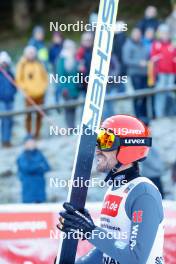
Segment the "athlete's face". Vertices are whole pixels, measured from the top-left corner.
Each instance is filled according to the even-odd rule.
[[[102,151],[97,148],[96,151],[97,170],[100,172],[109,172],[117,163],[116,157],[117,153],[117,151],[116,150],[107,152]]]

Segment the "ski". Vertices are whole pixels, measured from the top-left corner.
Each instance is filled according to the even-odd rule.
[[[90,178],[96,143],[97,132],[100,126],[101,118],[102,114],[107,82],[113,42],[115,25],[116,21],[119,0],[100,0],[97,24],[92,57],[90,73],[88,87],[86,96],[84,109],[81,126],[81,132],[79,136],[75,158],[72,172],[71,181],[73,184],[75,180],[81,179],[85,182],[90,179]],[[64,237],[64,233],[61,233],[59,247],[57,257],[56,264],[74,264],[75,262],[78,240],[73,238]],[[72,184],[68,194],[68,200],[77,210],[83,209],[85,205],[88,188],[86,186],[76,187]]]

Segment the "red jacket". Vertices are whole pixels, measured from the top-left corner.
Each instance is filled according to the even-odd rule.
[[[152,46],[151,54],[151,58],[154,63],[155,63],[156,67],[156,69],[155,69],[157,74],[161,73],[170,74],[176,73],[176,48],[170,43],[172,42],[167,42],[155,41]]]

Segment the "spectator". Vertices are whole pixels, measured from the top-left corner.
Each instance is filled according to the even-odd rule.
[[[42,153],[37,147],[35,142],[32,136],[28,135],[25,140],[24,146],[24,150],[20,155],[17,160],[18,172],[22,187],[22,199],[23,203],[39,203],[46,202],[45,178],[44,174],[50,171],[50,167],[46,159]]]
[[[164,198],[164,193],[161,179],[164,169],[164,165],[159,152],[155,145],[153,144],[152,143],[152,148],[150,149],[149,154],[146,160],[144,162],[143,161],[141,166],[142,168],[141,175],[150,179],[158,188],[163,198]]]
[[[48,50],[44,42],[45,35],[45,31],[44,31],[43,27],[39,26],[36,26],[33,31],[32,37],[31,38],[28,43],[28,46],[34,46],[37,50],[37,56],[40,61],[47,67],[48,59]]]
[[[96,12],[92,12],[89,17],[89,23],[92,25],[96,25],[98,20],[98,14]]]
[[[35,105],[40,105],[44,103],[44,98],[47,87],[48,82],[48,78],[47,73],[45,69],[41,63],[37,60],[37,53],[35,47],[31,46],[27,46],[24,51],[24,55],[17,65],[17,70],[16,77],[17,83],[22,90],[26,95],[26,105],[27,107],[32,106],[34,101]],[[36,119],[35,130],[35,138],[38,138],[40,134],[41,125],[42,117],[40,113],[37,113]],[[32,133],[32,115],[33,114],[29,113],[26,118],[26,125],[27,133]],[[32,99],[33,102],[32,101],[28,99]]]
[[[113,48],[113,53],[116,57],[117,60],[119,64],[120,69],[119,70],[119,76],[126,76],[127,72],[126,66],[123,61],[122,53],[123,47],[126,41],[126,34],[123,30],[125,23],[124,21],[117,21],[116,25],[116,29],[114,37]],[[118,87],[118,91],[121,92],[125,92],[125,86],[122,82]]]
[[[172,0],[172,5],[173,9],[171,14],[170,15],[166,20],[166,24],[168,25],[170,33],[171,38],[176,41],[176,0]]]
[[[16,94],[16,89],[12,82],[14,78],[14,77],[10,68],[11,63],[11,59],[7,52],[4,51],[0,53],[0,111],[2,112],[13,111],[15,92]],[[2,146],[6,147],[10,147],[11,146],[11,142],[12,132],[13,121],[12,117],[4,117],[2,118],[1,119],[1,136]],[[10,79],[13,79],[11,83]]]
[[[153,28],[147,28],[147,30],[145,32],[143,39],[143,44],[146,49],[148,58],[149,60],[150,58],[152,47],[152,45],[154,41],[155,37],[155,32]]]
[[[65,40],[63,44],[63,48],[61,52],[60,56],[57,62],[56,71],[60,78],[60,80],[63,76],[65,81],[60,82],[57,88],[58,90],[57,92],[62,94],[63,97],[65,101],[74,100],[78,98],[79,94],[78,84],[74,81],[74,79],[77,75],[78,71],[78,64],[76,60],[76,43],[71,40]],[[65,111],[66,125],[67,123],[68,128],[73,128],[75,127],[76,107],[72,107],[70,108],[66,108]]]
[[[97,24],[98,18],[98,14],[96,12],[92,12],[89,17],[89,24],[91,25],[90,30],[91,28],[92,32],[95,32]]]
[[[123,58],[122,53],[123,47],[126,41],[127,37],[126,38],[126,34],[123,30],[123,27],[125,23],[124,21],[117,21],[115,29],[115,32],[113,46],[113,52],[114,54],[117,58],[120,64],[123,64]],[[122,71],[122,75],[126,74],[126,70],[122,70],[124,69],[125,65],[124,66],[124,67],[122,65],[121,73]]]
[[[112,53],[109,70],[109,80],[107,84],[107,95],[113,95],[117,94],[119,85],[116,82],[116,81],[120,73],[120,66],[114,53]],[[118,111],[114,111],[114,102],[110,101],[106,101],[104,105],[104,114],[103,119],[105,119],[115,114]]]
[[[146,50],[147,54],[147,59],[149,60],[151,55],[151,53],[152,45],[155,39],[155,32],[153,28],[150,28],[146,29],[143,39],[143,44]],[[148,74],[147,83],[148,87],[153,87],[154,85],[153,67],[153,64],[149,61],[148,66]],[[154,100],[154,96],[150,96],[152,97],[148,98],[148,107],[150,111],[151,112],[147,114],[149,114],[151,118],[155,118],[155,111]]]
[[[79,63],[79,72],[83,75],[84,79],[88,76],[89,76],[91,62],[92,56],[93,47],[94,35],[92,32],[84,32],[81,37],[81,45],[78,50],[76,56],[76,58]],[[84,82],[80,84],[81,92],[82,90],[84,95],[85,95],[87,91],[87,83],[85,80]]]
[[[61,33],[59,32],[54,32],[53,35],[52,39],[52,43],[50,47],[49,54],[49,60],[52,66],[54,72],[54,74],[56,70],[55,66],[56,68],[56,61],[61,51],[63,43],[63,39]]]
[[[157,18],[157,11],[156,7],[152,6],[148,6],[145,11],[144,18],[140,21],[139,22],[137,25],[141,30],[143,35],[145,34],[145,31],[149,28],[153,28],[155,32],[156,31],[159,25],[159,20]]]
[[[147,86],[147,53],[145,47],[142,42],[142,36],[141,32],[138,28],[134,28],[132,31],[131,36],[126,42],[123,48],[123,60],[127,67],[127,72],[131,79],[133,87],[136,90],[145,89]],[[134,100],[134,105],[135,115],[139,118],[143,119],[147,119],[147,105],[146,98],[139,98]]]
[[[158,40],[155,41],[152,46],[151,56],[151,60],[155,63],[155,70],[157,77],[156,89],[169,88],[167,89],[175,87],[174,86],[175,76],[174,72],[175,70],[176,50],[174,46],[172,44],[170,39],[170,35],[168,26],[165,24],[161,24],[163,25],[160,25],[157,32]],[[165,116],[166,112],[166,107],[167,101],[168,99],[173,97],[173,93],[160,93],[155,96],[155,111],[157,118]],[[169,112],[173,111],[173,106],[169,105]]]

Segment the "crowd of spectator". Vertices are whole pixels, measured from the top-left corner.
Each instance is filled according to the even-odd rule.
[[[83,77],[79,83],[75,83],[73,78],[65,83],[60,82],[54,85],[56,102],[59,103],[61,97],[66,103],[70,100],[77,100],[80,96],[85,96],[87,87],[86,76],[89,75],[93,46],[94,36],[94,32],[84,32],[81,36],[80,44],[75,43],[73,40],[64,38],[60,32],[53,32],[52,41],[48,48],[45,39],[45,32],[42,26],[36,26],[34,29],[21,57],[17,63],[14,77],[11,70],[11,58],[5,50],[0,53],[0,111],[6,111],[13,110],[16,88],[16,84],[25,96],[25,101],[26,107],[33,105],[33,104],[40,105],[45,103],[46,91],[49,85],[48,80],[49,71],[66,78],[70,76],[75,77],[78,73]],[[130,80],[134,91],[149,88],[162,89],[173,88],[175,83],[176,69],[176,28],[175,24],[176,16],[176,3],[173,1],[173,10],[170,16],[166,19],[162,21],[158,19],[158,14],[157,10],[153,5],[146,8],[144,16],[136,25],[132,30],[128,37],[126,32],[119,29],[123,28],[124,21],[117,21],[117,30],[115,34],[113,49],[110,66],[109,75],[112,80],[107,85],[107,94],[116,94],[121,92],[125,92]],[[168,115],[173,115],[176,113],[175,100],[175,94],[169,91],[164,93],[159,93],[155,96],[151,98],[149,105],[146,97],[134,99],[134,114],[145,121],[151,118],[159,118]],[[10,146],[12,130],[12,117],[2,118],[1,135],[1,139],[3,146]],[[26,129],[27,133],[33,134],[35,138],[39,138],[42,121],[41,113],[37,113],[35,120],[35,131],[32,130],[32,114],[26,115]],[[73,128],[75,124],[76,107],[65,109],[65,120],[67,126]],[[104,118],[116,113],[113,103],[109,101],[105,103],[104,112]],[[119,77],[128,76],[127,83],[120,81],[112,81],[114,76]],[[94,13],[94,21],[97,17]],[[89,19],[92,21],[92,14]],[[7,75],[11,77],[11,79],[7,78]]]
[[[26,108],[33,105],[39,106],[45,103],[45,99],[49,85],[49,81],[48,74],[51,73],[67,77],[71,76],[76,77],[78,73],[83,77],[82,82],[75,83],[73,78],[65,83],[60,82],[53,85],[56,103],[60,103],[61,97],[66,103],[70,100],[76,100],[80,97],[85,97],[87,86],[86,78],[89,74],[94,40],[94,32],[85,32],[81,35],[81,39],[79,44],[70,39],[65,39],[60,32],[54,32],[51,43],[48,48],[45,39],[45,32],[43,26],[36,26],[33,31],[32,36],[24,49],[23,53],[15,68],[15,72],[12,72],[12,61],[9,54],[5,51],[0,51],[0,112],[13,111],[15,96],[18,91],[24,94]],[[115,34],[109,72],[110,79],[115,76],[123,80],[123,76],[127,76],[134,90],[135,91],[148,88],[157,89],[167,89],[174,88],[176,80],[176,3],[174,0],[172,4],[173,9],[171,14],[166,19],[160,20],[158,17],[158,10],[153,6],[147,7],[143,18],[138,22],[129,35],[124,31],[118,30]],[[25,123],[27,136],[26,143],[26,148],[17,161],[20,174],[20,178],[23,186],[31,184],[24,179],[26,174],[33,174],[35,170],[40,171],[40,175],[38,175],[38,180],[42,181],[44,173],[50,169],[48,163],[40,152],[33,145],[33,139],[39,139],[42,122],[42,117],[40,113],[37,113],[33,122],[33,115],[30,113],[26,115]],[[176,100],[174,92],[169,91],[151,96],[150,105],[145,97],[133,99],[134,114],[146,122],[152,119],[176,114]],[[1,141],[3,147],[10,147],[11,143],[13,122],[12,117],[3,117],[1,120]],[[107,86],[107,93],[112,95],[124,92],[126,92],[128,83],[111,81]],[[66,126],[70,128],[75,128],[76,107],[71,107],[64,110]],[[115,109],[114,104],[110,101],[106,101],[104,108],[104,118],[118,113]],[[39,202],[45,200],[45,192],[43,191],[40,196],[34,199]],[[27,168],[25,159],[29,158],[32,162],[33,166]],[[117,28],[121,28],[123,21],[117,21]],[[24,202],[31,200],[27,194],[23,198]],[[42,164],[39,170],[36,164]],[[156,173],[157,178],[161,172]],[[97,18],[94,13],[94,20]],[[44,190],[44,181],[42,184]]]

